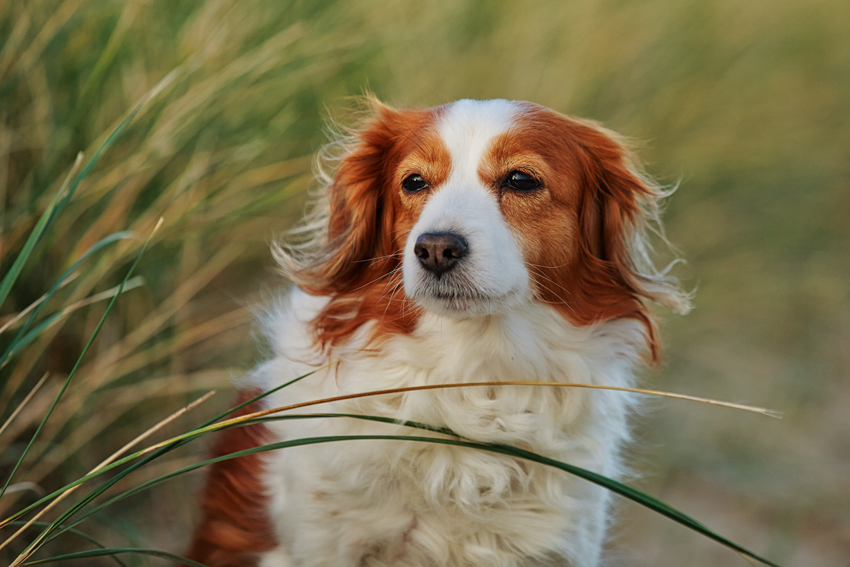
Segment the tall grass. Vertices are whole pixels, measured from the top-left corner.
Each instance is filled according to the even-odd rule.
[[[463,97],[523,98],[594,119],[650,143],[641,153],[664,179],[684,181],[667,214],[669,237],[683,248],[698,279],[697,311],[685,320],[669,322],[669,367],[659,380],[665,388],[727,399],[742,399],[786,410],[786,426],[755,424],[745,417],[718,420],[715,412],[664,410],[646,437],[669,448],[651,453],[656,477],[646,486],[723,524],[781,561],[826,560],[850,550],[842,531],[849,528],[850,465],[832,458],[833,444],[814,448],[808,440],[850,425],[840,400],[846,399],[850,305],[845,283],[850,275],[846,151],[850,144],[850,42],[844,37],[850,10],[844,3],[777,1],[768,5],[688,2],[462,3],[438,1],[410,4],[219,1],[198,3],[55,0],[6,0],[0,7],[0,276],[8,273],[81,152],[89,160],[121,120],[165,77],[169,79],[104,153],[39,241],[0,310],[0,353],[39,308],[34,326],[47,322],[0,370],[0,425],[47,374],[47,378],[0,437],[0,471],[5,479],[58,392],[156,222],[161,226],[70,385],[33,444],[0,504],[1,517],[80,477],[135,436],[212,388],[221,392],[195,411],[209,417],[227,407],[232,378],[255,361],[248,306],[265,286],[274,286],[265,244],[299,217],[310,181],[311,155],[321,143],[326,104],[336,112],[366,86],[393,104],[436,104]],[[185,476],[91,516],[86,528],[106,544],[180,551],[191,525],[191,489],[199,477]],[[727,564],[735,559],[652,520],[638,523],[622,540],[641,564]],[[110,489],[118,492],[199,460],[203,450],[186,446],[151,463]],[[190,413],[154,434],[168,438],[204,419]],[[76,551],[81,541],[62,537],[44,551],[53,554]],[[106,237],[132,232],[96,250],[64,279],[60,275]],[[823,465],[802,472],[787,451]],[[812,534],[813,526],[825,526],[826,544]],[[729,503],[724,510],[713,506],[718,493]],[[0,551],[10,561],[20,546]]]
[[[167,75],[171,79],[106,152],[38,242],[3,307],[7,328],[0,339],[5,348],[28,317],[15,318],[50,288],[59,274],[100,240],[120,230],[147,236],[161,217],[164,221],[130,290],[104,324],[97,343],[35,441],[0,506],[3,515],[45,489],[72,481],[151,423],[213,387],[231,388],[231,377],[253,362],[248,311],[240,298],[262,272],[265,243],[298,214],[309,175],[311,151],[321,140],[321,99],[314,91],[326,77],[342,81],[365,49],[355,41],[342,43],[334,36],[358,25],[344,6],[234,2],[211,2],[195,5],[61,2],[5,2],[0,9],[0,74],[2,245],[2,272],[6,274],[80,151],[92,155],[125,113]],[[138,251],[139,242],[122,240],[99,250],[78,267],[40,307],[46,317],[66,310],[11,359],[0,379],[4,420],[19,404],[44,372],[50,376],[0,437],[1,467],[7,476],[101,317],[105,302],[84,304],[119,283]],[[185,514],[174,518],[174,539],[163,546],[177,547],[192,519]],[[184,507],[165,497],[149,506],[150,518]],[[138,528],[128,522],[107,520],[132,541]],[[146,471],[151,476],[186,460],[185,453]]]

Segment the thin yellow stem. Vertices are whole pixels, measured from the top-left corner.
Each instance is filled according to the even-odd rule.
[[[49,295],[45,294],[32,303],[27,307],[15,315],[10,317],[8,321],[0,328],[0,334],[1,334],[14,325],[34,309],[46,299]],[[62,289],[69,283],[74,280],[79,276],[79,272],[74,272],[61,282],[58,289]]]
[[[523,381],[511,381],[509,382],[491,382],[457,383],[417,386],[371,391],[321,399],[268,409],[223,421],[187,433],[151,446],[141,452],[140,455],[146,454],[174,442],[202,433],[210,432],[253,419],[277,413],[321,404],[373,396],[416,391],[472,387],[525,386],[540,386],[581,388],[627,392],[692,401],[758,413],[776,418],[782,418],[780,413],[769,409],[693,396],[653,390],[589,384],[553,382]]]
[[[9,417],[0,428],[0,436],[14,419],[22,410],[45,382],[49,375],[49,373],[45,373],[44,375]]]
[[[88,474],[96,472],[120,457],[133,447],[163,427],[199,405],[215,394],[214,389],[186,406],[162,420],[138,436],[115,452],[91,470]],[[61,494],[0,545],[0,551],[47,512],[82,485],[78,485],[70,488]],[[15,567],[20,565],[38,549],[39,545],[46,536],[45,531],[34,540],[32,544],[14,560],[10,567]]]

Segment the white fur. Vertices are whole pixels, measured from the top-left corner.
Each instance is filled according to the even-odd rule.
[[[265,480],[272,496],[271,507],[281,545],[276,554],[291,557],[291,565],[319,566],[450,565],[514,566],[553,565],[596,566],[605,531],[606,491],[561,471],[469,449],[395,441],[354,441],[290,449],[270,455]],[[362,351],[363,335],[335,353],[339,368],[325,369],[267,398],[269,407],[376,389],[455,382],[530,380],[631,386],[632,367],[643,342],[642,329],[635,322],[619,321],[583,328],[573,327],[549,307],[527,303],[523,308],[496,315],[463,319],[426,315],[413,337],[395,336],[376,352]],[[314,411],[382,415],[449,428],[462,436],[483,441],[512,444],[616,478],[621,473],[618,448],[627,437],[628,394],[559,388],[506,386],[416,392],[327,404]],[[293,290],[287,307],[276,318],[276,358],[256,371],[257,384],[268,389],[312,370],[317,361],[303,325],[318,311],[317,299]],[[375,434],[425,435],[425,431],[339,418],[278,422],[270,426],[278,440],[330,435]],[[266,561],[263,565],[282,567],[288,563]]]
[[[262,567],[461,566],[511,567],[554,566],[592,567],[598,565],[605,531],[608,494],[599,487],[556,469],[477,450],[405,441],[349,441],[295,448],[269,454],[264,479],[280,547],[262,557]],[[632,386],[634,366],[645,341],[641,324],[622,319],[579,328],[571,324],[550,307],[533,302],[521,253],[495,199],[479,181],[476,171],[490,140],[512,126],[517,106],[505,101],[460,101],[450,107],[436,126],[451,155],[453,167],[447,182],[431,195],[405,246],[403,269],[406,294],[427,309],[412,336],[394,336],[376,346],[367,344],[371,323],[331,353],[335,364],[266,398],[268,408],[370,390],[445,383],[524,380]],[[468,439],[514,445],[615,478],[622,473],[618,449],[628,436],[627,418],[631,397],[623,393],[570,388],[504,386],[438,390],[365,398],[320,406],[310,411],[379,415],[448,428]],[[268,390],[329,362],[310,342],[308,326],[327,300],[292,290],[285,304],[268,321],[276,356],[255,371],[254,384]],[[330,435],[387,434],[442,437],[406,427],[345,418],[276,421],[269,425],[277,440]],[[411,251],[417,237],[424,232],[454,230],[469,241],[470,254],[458,268],[437,279],[423,269]],[[453,292],[452,301],[440,297]]]
[[[452,168],[448,179],[429,199],[407,240],[404,252],[403,273],[406,294],[430,311],[451,317],[464,317],[493,313],[515,305],[526,297],[529,291],[528,274],[519,248],[493,194],[482,183],[478,176],[479,165],[492,140],[512,127],[519,107],[515,103],[502,100],[481,101],[461,100],[452,104],[437,124],[437,129],[451,156]],[[454,232],[466,239],[469,245],[469,255],[454,269],[437,279],[421,266],[412,249],[423,232]]]
[[[515,305],[529,294],[529,280],[520,251],[492,195],[476,185],[450,181],[431,197],[408,238],[404,251],[403,272],[405,290],[408,296],[430,311],[450,317],[464,317],[485,315]],[[468,255],[454,269],[438,278],[423,268],[413,251],[417,239],[422,233],[450,231],[465,238],[469,245]]]

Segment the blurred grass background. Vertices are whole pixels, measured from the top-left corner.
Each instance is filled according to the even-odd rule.
[[[667,364],[645,383],[661,389],[766,406],[785,413],[782,421],[705,406],[655,401],[640,422],[633,455],[639,486],[782,565],[850,566],[850,33],[850,3],[835,0],[697,1],[456,2],[447,0],[410,3],[225,0],[194,2],[91,0],[5,0],[0,2],[0,274],[5,273],[80,150],[90,154],[125,113],[173,69],[178,73],[104,156],[41,243],[0,312],[0,348],[9,343],[17,314],[46,292],[57,276],[98,239],[125,228],[147,236],[160,216],[166,220],[139,267],[144,283],[121,297],[83,366],[13,482],[32,482],[0,500],[0,516],[83,474],[136,434],[211,388],[220,394],[159,436],[178,433],[229,403],[233,380],[261,357],[251,332],[251,308],[278,287],[267,244],[301,216],[310,184],[310,158],[325,140],[324,121],[351,108],[349,97],[369,89],[391,105],[431,106],[466,97],[528,100],[598,121],[643,143],[638,153],[661,182],[682,182],[665,215],[668,235],[687,257],[686,285],[697,288],[694,312],[683,318],[662,314]],[[3,481],[103,312],[106,302],[85,300],[119,283],[140,245],[123,241],[94,258],[50,301],[47,311],[76,307],[0,370],[0,424],[46,371],[51,378],[0,439]],[[197,475],[182,478],[107,510],[82,526],[106,543],[182,551],[191,529]],[[744,560],[674,523],[625,504],[611,546],[611,565],[738,565]],[[134,484],[198,459],[200,445],[144,470]],[[71,536],[51,549],[64,552],[85,547]]]

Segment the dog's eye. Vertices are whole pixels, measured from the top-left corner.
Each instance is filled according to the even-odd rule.
[[[503,186],[515,191],[524,192],[529,192],[540,187],[541,185],[536,178],[522,171],[515,170],[515,171],[510,172],[503,183]]]
[[[405,191],[409,193],[415,193],[427,188],[428,186],[420,175],[414,174],[409,176],[403,180],[402,185]]]

